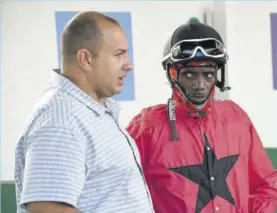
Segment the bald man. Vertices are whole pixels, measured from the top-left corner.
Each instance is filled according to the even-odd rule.
[[[36,105],[34,110],[27,122],[16,148],[16,159],[15,178],[18,213],[153,213],[151,200],[141,167],[139,153],[133,140],[125,130],[118,124],[118,116],[119,110],[116,104],[110,97],[121,92],[127,73],[132,70],[132,65],[128,57],[128,43],[125,35],[119,23],[115,20],[100,13],[94,12],[84,12],[75,16],[66,26],[62,34],[62,58],[60,74],[54,72],[49,85],[42,97]]]

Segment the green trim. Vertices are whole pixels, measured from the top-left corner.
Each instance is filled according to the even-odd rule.
[[[1,183],[1,213],[16,213],[15,192],[15,188],[14,184],[9,182],[10,183]]]
[[[11,181],[5,182],[5,181],[1,183],[1,213],[16,213],[15,194],[15,188],[13,182]],[[277,149],[269,148],[271,149],[267,149],[267,152],[272,161],[275,168],[277,169]],[[276,212],[277,213],[277,209]]]
[[[275,168],[277,169],[277,148],[267,148],[266,150]]]

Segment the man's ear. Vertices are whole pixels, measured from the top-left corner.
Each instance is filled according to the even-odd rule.
[[[85,49],[81,49],[77,52],[76,59],[77,57],[77,61],[82,70],[86,73],[87,73],[91,72],[92,68],[93,61],[95,57],[91,52]]]

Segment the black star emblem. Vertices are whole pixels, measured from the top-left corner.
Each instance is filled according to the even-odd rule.
[[[206,134],[204,134],[205,145],[204,146],[203,164],[176,167],[168,169],[179,174],[185,177],[199,185],[198,195],[196,204],[195,213],[200,213],[203,208],[212,200],[217,196],[219,196],[223,198],[235,206],[235,202],[233,198],[226,182],[227,177],[229,172],[235,164],[239,156],[238,154],[217,159],[217,158],[214,152],[211,148]]]

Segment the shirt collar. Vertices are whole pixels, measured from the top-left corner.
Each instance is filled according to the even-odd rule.
[[[109,99],[105,100],[104,105],[102,105],[98,103],[78,87],[71,81],[62,75],[61,75],[54,71],[50,80],[49,85],[51,88],[55,88],[59,90],[72,96],[92,110],[99,115],[104,115],[106,112],[110,114],[117,120],[118,120],[120,108],[119,109],[119,104],[114,100],[111,98],[107,98]]]

